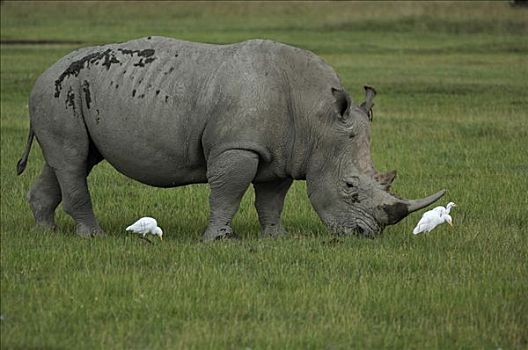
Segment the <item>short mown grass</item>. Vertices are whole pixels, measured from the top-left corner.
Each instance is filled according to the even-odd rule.
[[[452,348],[519,349],[528,348],[528,179],[528,9],[511,7],[507,2],[331,3],[3,2],[1,6],[1,348],[153,349],[158,348],[346,349],[353,348]],[[17,178],[14,168],[26,141],[28,122],[27,100],[34,80],[49,66],[76,47],[123,41],[147,35],[163,35],[202,42],[228,43],[257,37],[277,40],[314,51],[334,67],[357,103],[363,99],[362,85],[371,84],[378,90],[372,128],[373,158],[379,170],[399,170],[393,191],[408,198],[421,197],[443,188],[449,189],[442,202],[455,201],[454,230],[444,226],[427,235],[415,237],[410,232],[423,211],[412,215],[376,239],[334,238],[323,226],[309,204],[304,182],[296,182],[288,195],[283,220],[291,235],[281,240],[259,240],[253,192],[250,188],[233,223],[242,240],[204,244],[199,241],[208,221],[207,185],[196,185],[173,189],[149,188],[121,175],[104,162],[88,178],[96,214],[109,236],[85,241],[74,235],[74,222],[58,208],[59,232],[36,232],[25,195],[44,162],[38,146],[34,147],[25,173]],[[156,217],[166,233],[163,243],[148,244],[124,233],[123,228],[143,214]]]

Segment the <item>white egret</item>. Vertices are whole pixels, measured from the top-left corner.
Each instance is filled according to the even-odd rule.
[[[450,215],[450,210],[457,205],[453,202],[449,202],[446,207],[438,206],[429,211],[425,212],[413,231],[414,235],[424,232],[429,232],[433,230],[437,226],[445,222],[446,222],[451,226],[453,226],[452,219]]]
[[[146,239],[146,235],[150,233],[150,234],[159,237],[162,241],[163,233],[162,229],[158,225],[156,219],[149,217],[142,217],[133,224],[127,227],[126,230],[132,232],[142,235],[142,238]]]
[[[453,202],[449,202],[446,206],[446,207],[439,206],[432,209],[432,210],[443,213],[448,214],[450,214],[450,212],[452,208],[458,206]]]

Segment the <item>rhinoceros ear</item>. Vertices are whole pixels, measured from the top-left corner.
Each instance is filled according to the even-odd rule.
[[[336,102],[337,111],[341,117],[344,117],[345,115],[348,111],[350,107],[351,103],[350,97],[348,95],[345,91],[341,89],[337,89],[332,87],[331,90]]]
[[[373,88],[369,86],[364,86],[365,92],[365,100],[360,106],[360,108],[364,110],[364,112],[368,115],[370,120],[372,121],[373,116],[372,109],[374,105],[373,100],[376,94],[376,90]]]
[[[381,185],[382,185],[385,191],[389,191],[391,185],[395,178],[396,178],[397,174],[396,170],[394,170],[384,173],[376,173],[374,176],[375,180]]]

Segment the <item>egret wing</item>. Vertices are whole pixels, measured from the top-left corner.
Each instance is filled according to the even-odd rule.
[[[157,222],[154,218],[148,217],[143,217],[138,220],[133,224],[126,228],[127,231],[132,231],[138,233],[146,233],[152,230],[157,227]]]

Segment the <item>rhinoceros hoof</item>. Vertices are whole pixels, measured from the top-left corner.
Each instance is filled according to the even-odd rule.
[[[34,228],[34,231],[40,233],[55,231],[57,230],[57,227],[55,223],[53,222],[43,221],[39,221]]]
[[[77,225],[76,230],[76,234],[84,238],[88,238],[92,237],[105,235],[105,232],[98,226],[91,226],[81,223]]]
[[[233,231],[231,227],[227,226],[224,226],[220,227],[208,227],[206,231],[204,232],[202,241],[207,242],[216,240],[233,239],[238,239],[238,238]]]
[[[288,234],[287,230],[281,225],[280,224],[278,225],[269,225],[261,229],[260,237],[261,239],[270,238],[277,238],[287,236]]]

